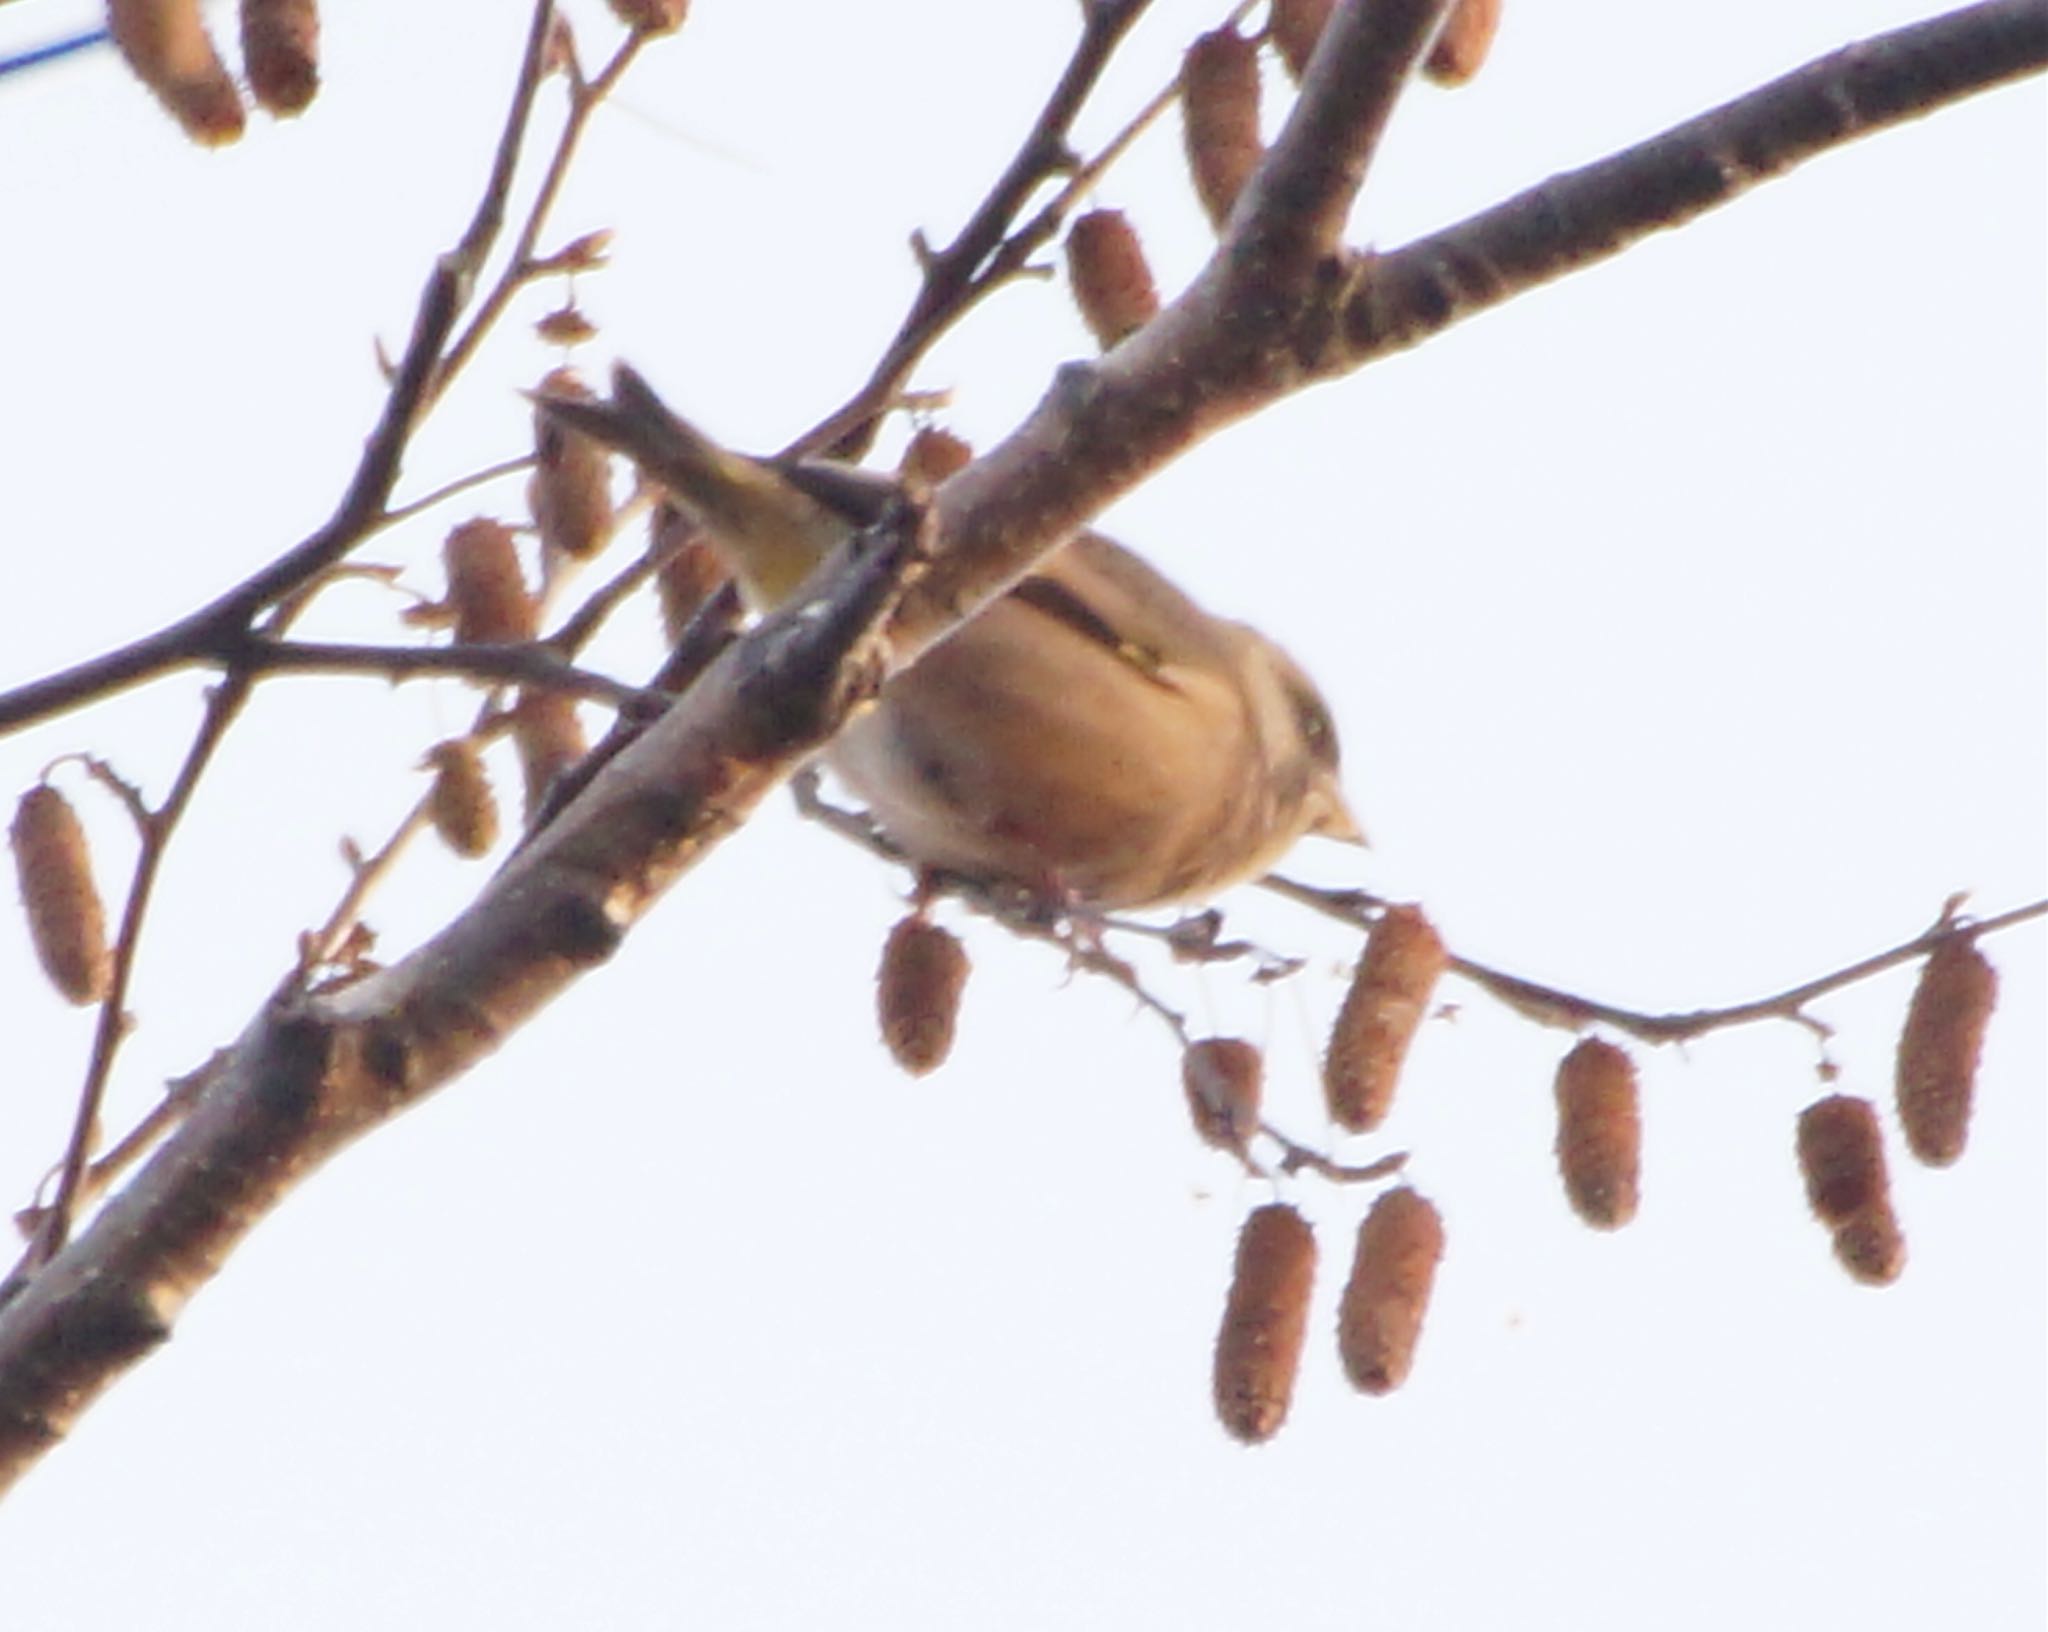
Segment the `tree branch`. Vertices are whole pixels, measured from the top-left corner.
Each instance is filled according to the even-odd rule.
[[[477,643],[430,647],[280,640],[251,635],[220,647],[214,656],[233,673],[246,676],[292,672],[381,676],[394,682],[423,677],[456,677],[530,685],[590,698],[634,714],[659,713],[671,700],[665,693],[637,686],[566,662],[544,643],[500,644]]]
[[[0,1307],[0,1489],[24,1472],[116,1375],[162,1342],[178,1309],[268,1210],[332,1153],[466,1070],[581,974],[602,963],[665,887],[741,821],[882,682],[880,628],[923,559],[925,518],[905,508],[855,541],[830,591],[772,617],[727,651],[665,716],[614,758],[537,842],[516,853],[469,910],[401,962],[333,990],[277,1000],[258,1015],[177,1131],[76,1242]]]
[[[1321,372],[1336,376],[1409,346],[1531,288],[1610,258],[1652,233],[1677,227],[1816,156],[2048,67],[2048,6],[2037,0],[1989,0],[1846,47],[1620,153],[1547,181],[1467,220],[1367,263],[1340,315],[1341,342],[1322,361]]]
[[[1283,138],[1216,257],[1181,298],[1104,360],[1062,370],[1043,403],[1010,439],[942,484],[920,531],[936,537],[934,559],[904,587],[907,544],[854,548],[815,599],[789,607],[734,646],[502,869],[467,912],[402,962],[334,990],[284,996],[256,1018],[186,1122],[86,1231],[0,1310],[0,1484],[19,1475],[123,1369],[162,1341],[182,1304],[295,1182],[340,1148],[465,1070],[612,949],[655,899],[820,746],[884,671],[908,663],[1108,503],[1204,437],[1312,381],[1355,368],[1501,298],[1507,269],[1532,281],[1596,261],[1828,146],[2038,66],[2048,51],[2048,14],[2037,0],[1996,0],[1833,57],[1674,132],[1390,257],[1342,257],[1319,250],[1354,192],[1385,108],[1375,100],[1431,11],[1425,0],[1396,0],[1380,22],[1351,7],[1319,53],[1291,131],[1320,132],[1338,158],[1318,162]],[[424,297],[409,361],[429,355],[421,335],[446,328],[458,289],[444,260]],[[1486,275],[1444,285],[1423,273],[1464,242]],[[387,426],[417,402],[418,382],[394,391]],[[1624,195],[1678,200],[1679,217],[1629,203]],[[389,480],[368,457],[355,490]],[[314,539],[285,561],[327,562]],[[1309,224],[1274,221],[1283,197]]]
[[[911,306],[867,380],[848,402],[784,451],[792,455],[826,451],[846,460],[858,460],[872,441],[875,425],[935,340],[988,287],[983,275],[988,262],[1004,245],[1012,221],[1042,181],[1072,162],[1067,135],[1112,56],[1151,0],[1092,0],[1084,6],[1083,30],[1066,67],[1016,154],[965,226],[942,251],[922,246],[923,279]]]
[[[523,58],[492,168],[473,218],[454,249],[438,257],[419,300],[408,342],[365,450],[331,517],[320,528],[213,601],[151,635],[0,696],[0,734],[200,661],[207,650],[246,631],[252,618],[267,605],[317,576],[359,544],[385,511],[399,475],[402,453],[443,376],[441,355],[503,221],[505,204],[546,60],[546,45],[553,18],[552,0],[536,0]]]

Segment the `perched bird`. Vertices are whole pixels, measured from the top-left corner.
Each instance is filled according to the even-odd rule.
[[[1264,871],[1306,833],[1359,840],[1339,786],[1337,741],[1328,710],[1314,684],[1281,649],[1248,626],[1211,616],[1131,551],[1085,531],[885,686],[872,708],[849,723],[826,753],[829,766],[865,802],[885,832],[919,865],[983,881],[1008,881],[1095,909],[1133,908],[1200,898]],[[564,423],[627,455],[698,523],[756,610],[781,604],[836,545],[880,515],[894,479],[829,461],[767,461],[727,451],[671,412],[636,373],[620,365],[610,402],[540,398]]]

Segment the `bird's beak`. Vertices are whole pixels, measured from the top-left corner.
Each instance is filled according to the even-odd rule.
[[[1347,805],[1340,790],[1333,785],[1317,789],[1311,799],[1311,818],[1307,832],[1339,842],[1365,847],[1369,845],[1369,840]]]

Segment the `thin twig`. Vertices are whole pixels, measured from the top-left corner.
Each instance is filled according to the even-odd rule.
[[[1765,1020],[1782,1020],[1814,1029],[1818,1024],[1803,1010],[1816,999],[1927,955],[1943,940],[1961,932],[1979,938],[2048,915],[2048,900],[2039,900],[1984,919],[1960,922],[1946,913],[1927,930],[1897,946],[1769,996],[1718,1008],[1659,1014],[1628,1009],[1557,988],[1453,954],[1446,966],[1529,1019],[1564,1029],[1579,1030],[1590,1024],[1604,1024],[1653,1045],[1688,1041],[1711,1032]],[[1368,929],[1376,913],[1360,909],[1361,892],[1321,889],[1271,874],[1260,882],[1269,891],[1351,925]]]
[[[431,793],[419,798],[374,854],[352,859],[348,884],[322,927],[303,938],[300,964],[278,990],[280,997],[299,986],[312,971],[334,958],[360,918],[362,908],[372,890],[392,872],[410,841],[430,824]]]
[[[67,1242],[114,1060],[128,1027],[125,1005],[148,909],[166,850],[201,777],[249,695],[251,682],[231,675],[209,694],[204,713],[168,795],[146,822],[113,948],[109,990],[99,1006],[90,1056],[61,1167],[57,1191],[27,1252],[8,1280],[8,1285],[51,1259]],[[0,1287],[0,1303],[5,1301],[6,1287]]]
[[[1150,0],[1098,0],[1084,9],[1083,31],[1056,85],[1009,164],[953,241],[937,251],[919,243],[923,277],[911,305],[866,381],[848,401],[789,445],[785,457],[828,452],[835,458],[859,459],[871,442],[878,417],[895,401],[914,368],[931,347],[990,287],[983,269],[1005,242],[1017,214],[1045,179],[1073,166],[1068,133],[1120,44]]]
[[[448,349],[430,389],[429,400],[437,400],[469,360],[515,294],[538,276],[554,275],[548,261],[536,259],[534,250],[591,117],[631,65],[649,36],[631,30],[596,78],[572,82],[569,109],[554,151],[500,278],[478,306],[468,326]]]
[[[1284,1154],[1278,1166],[1283,1173],[1292,1174],[1307,1169],[1339,1184],[1371,1182],[1392,1176],[1403,1170],[1408,1159],[1408,1152],[1395,1152],[1367,1164],[1347,1164],[1339,1162],[1314,1149],[1289,1139],[1269,1124],[1261,1123],[1260,1132],[1282,1144]]]
[[[408,520],[467,491],[534,467],[536,456],[530,452],[495,463],[452,480],[405,504],[387,509],[365,530],[365,538]]]
[[[1115,927],[1100,919],[1069,913],[1019,887],[920,869],[919,888],[922,897],[947,896],[977,914],[992,919],[1015,936],[1058,947],[1074,968],[1112,981],[1163,1022],[1181,1044],[1188,1042],[1187,1018],[1144,985],[1133,966],[1109,951],[1103,943],[1103,931]],[[808,767],[791,777],[791,793],[799,813],[875,856],[902,865],[912,865],[901,850],[865,813],[837,806],[822,796],[819,772]]]
[[[219,1049],[205,1066],[168,1082],[163,1095],[124,1137],[90,1164],[74,1198],[74,1210],[89,1205],[179,1122],[227,1052]],[[16,1212],[14,1223],[24,1236],[31,1236],[41,1228],[50,1208],[39,1202]],[[52,1168],[52,1178],[60,1170]]]
[[[541,641],[542,645],[566,657],[579,652],[618,609],[653,576],[657,565],[652,555],[643,553],[590,593],[572,614]]]
[[[210,648],[245,633],[256,613],[314,578],[357,546],[381,517],[400,473],[402,452],[444,378],[440,355],[501,225],[517,154],[525,140],[553,16],[551,0],[536,0],[523,61],[491,172],[474,216],[456,248],[438,258],[420,298],[407,346],[395,370],[382,412],[336,510],[321,527],[216,599],[148,636],[0,696],[0,733],[46,718],[199,661]]]
[[[64,710],[191,662],[226,639],[245,638],[260,609],[284,597],[272,634],[305,602],[299,592],[352,550],[382,514],[399,473],[402,453],[427,403],[441,349],[500,225],[543,66],[553,15],[551,0],[537,0],[522,65],[491,172],[474,216],[456,250],[440,258],[421,297],[407,349],[395,372],[382,414],[336,510],[324,526],[215,601],[151,636],[0,698],[0,730]],[[68,1239],[113,1063],[127,1028],[125,1004],[147,910],[167,848],[204,772],[254,688],[250,675],[229,673],[213,691],[172,787],[145,827],[113,951],[109,992],[101,1005],[84,1083],[60,1171],[58,1190],[22,1260],[0,1288],[2,1304],[22,1279],[59,1252]]]
[[[445,647],[392,646],[334,642],[286,641],[249,635],[218,654],[231,672],[253,677],[288,672],[373,675],[397,682],[414,678],[451,676],[540,687],[582,695],[629,712],[658,713],[670,702],[667,695],[570,664],[542,642],[508,644],[468,643]]]

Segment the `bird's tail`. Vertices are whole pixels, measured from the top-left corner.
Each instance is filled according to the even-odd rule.
[[[704,528],[756,606],[772,606],[785,599],[850,529],[848,524],[792,483],[772,465],[728,450],[670,410],[641,375],[623,363],[616,366],[609,400],[542,394],[535,401],[560,424],[628,457]]]

